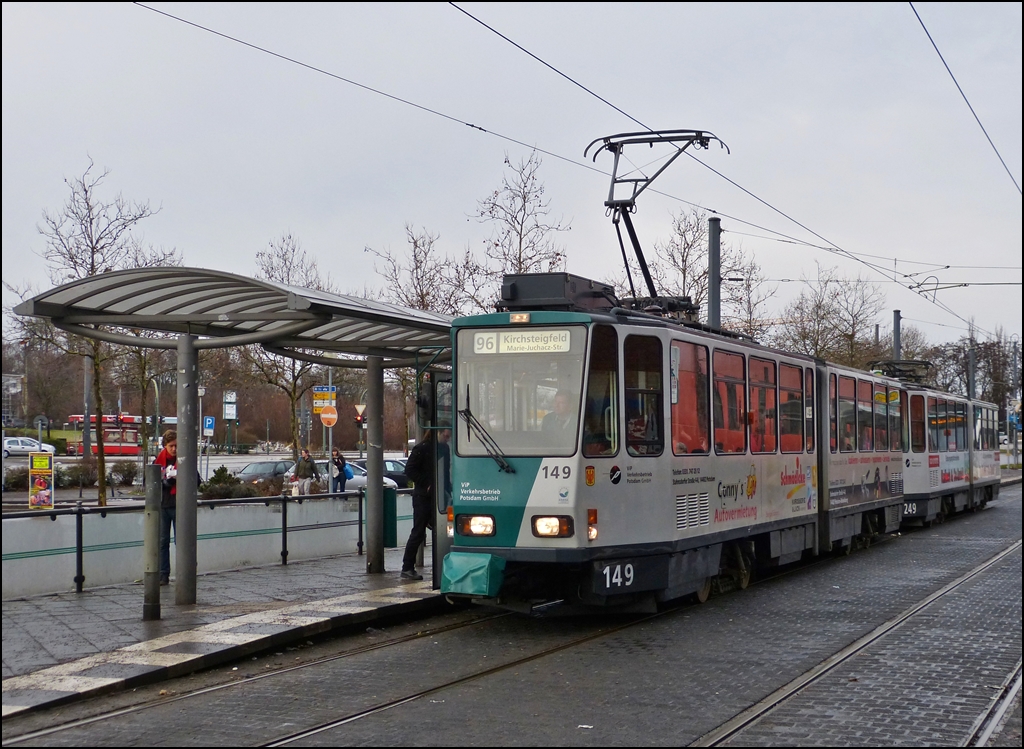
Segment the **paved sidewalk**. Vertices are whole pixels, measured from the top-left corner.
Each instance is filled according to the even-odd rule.
[[[403,548],[385,550],[385,574],[367,575],[365,556],[351,555],[199,575],[197,589],[198,603],[192,607],[175,605],[173,585],[162,588],[161,621],[142,621],[143,585],[131,584],[92,589],[82,594],[69,593],[31,597],[3,602],[3,717],[37,708],[179,676],[271,647],[275,647],[339,627],[356,625],[393,615],[424,613],[443,604],[443,599],[430,588],[431,567],[425,568],[423,583],[399,580]]]

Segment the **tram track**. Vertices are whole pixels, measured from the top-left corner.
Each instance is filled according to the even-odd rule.
[[[1016,667],[1003,683],[987,708],[976,720],[966,740],[960,746],[987,747],[993,735],[1000,725],[1007,711],[1012,708],[1016,696],[1020,693],[1022,682],[1022,661],[1018,660]]]
[[[941,600],[1021,548],[1022,540],[1017,541],[941,588],[917,602],[791,681],[752,706],[690,744],[696,747],[722,746],[777,710],[788,701],[801,694],[827,674],[892,633],[931,605]],[[1010,676],[989,708],[979,717],[962,745],[985,745],[977,742],[991,724],[993,731],[998,720],[990,720],[1002,705],[1012,703],[1012,699],[1000,701],[1000,695],[1004,696],[1012,689],[1013,675]],[[1020,662],[1016,670],[1016,690],[1020,688]]]
[[[482,624],[512,615],[506,612],[500,612],[442,626],[423,630],[384,641],[354,648],[338,653],[310,660],[300,664],[270,670],[223,683],[192,690],[169,697],[165,697],[75,720],[11,737],[5,737],[3,741],[4,746],[16,744],[72,730],[93,724],[175,703],[189,700],[221,691],[238,688],[252,683],[319,666],[333,662],[412,642],[465,628]]]
[[[661,617],[695,607],[676,605],[657,613],[633,618],[616,626],[601,627],[599,631],[588,633],[489,668],[481,669],[398,695],[377,704],[354,710],[295,732],[280,735],[262,746],[286,746],[469,683],[500,674],[538,660],[641,625]],[[983,572],[1019,547],[1022,543],[1018,541],[878,627],[867,635],[824,661],[820,665],[714,731],[701,737],[694,745],[721,745],[829,671],[893,630],[925,608]],[[341,660],[509,617],[508,613],[502,612],[429,629],[308,661],[304,663],[268,671],[232,681],[62,724],[5,739],[3,744],[16,744],[57,734],[122,716],[192,699]],[[830,559],[824,556],[751,581],[755,585],[806,572],[817,565],[830,563]],[[1003,703],[994,699],[989,719],[978,724],[973,745],[983,746],[981,735],[995,728],[1002,716],[998,711]],[[891,537],[884,536],[871,545],[889,542]],[[728,725],[733,729],[716,737],[716,733]],[[760,706],[759,714],[751,713]]]

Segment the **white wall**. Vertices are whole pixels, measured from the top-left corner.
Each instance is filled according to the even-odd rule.
[[[75,516],[58,516],[55,522],[48,517],[4,519],[2,523],[2,599],[73,590],[75,573]],[[200,573],[280,562],[281,540],[281,506],[276,502],[269,507],[261,504],[199,508],[197,519],[198,535],[197,565]],[[83,516],[83,570],[86,588],[134,581],[143,579],[143,512]],[[288,507],[288,562],[357,552],[357,506],[355,501],[307,500],[300,505],[291,501]],[[409,536],[412,520],[411,497],[400,495],[397,502],[398,517],[397,544],[402,547]],[[296,531],[297,526],[323,524],[347,520],[353,521],[353,525]],[[171,559],[173,576],[175,552],[172,544]]]

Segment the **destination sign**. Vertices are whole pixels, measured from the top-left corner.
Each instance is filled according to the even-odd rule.
[[[561,353],[570,351],[571,337],[568,328],[559,330],[520,330],[474,333],[473,350],[475,354],[494,354]]]

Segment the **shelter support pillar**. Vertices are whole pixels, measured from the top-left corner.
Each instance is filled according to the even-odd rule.
[[[371,355],[367,360],[367,407],[365,413],[367,420],[367,486],[366,490],[367,502],[367,573],[384,573],[384,508],[383,485],[384,468],[383,459],[383,446],[384,428],[383,421],[384,397],[383,358]]]
[[[196,604],[197,598],[197,525],[198,463],[198,364],[195,336],[183,334],[178,337],[177,352],[177,425],[178,465],[176,491],[175,549],[176,571],[175,602],[180,605]]]

